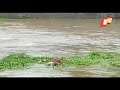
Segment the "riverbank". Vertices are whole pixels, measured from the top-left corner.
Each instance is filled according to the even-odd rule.
[[[72,67],[83,66],[87,66],[97,64],[99,64],[105,67],[110,68],[116,68],[114,67],[120,68],[120,54],[113,53],[107,52],[103,52],[95,51],[88,54],[89,55],[82,56],[66,57],[61,57],[62,64],[57,67],[58,68]],[[32,56],[22,53],[14,53],[12,54],[11,54],[1,59],[3,60],[0,60],[0,70],[16,69],[20,69],[25,68],[36,63],[43,64],[47,64],[50,60],[51,62],[52,57],[46,56],[40,57],[36,57]]]
[[[111,16],[113,18],[120,16],[119,13],[0,13],[0,17],[3,16],[5,16],[11,18],[79,18],[83,19],[81,18],[86,19],[84,18],[91,19],[91,18],[94,19],[98,19],[99,18],[100,19],[104,17],[105,16]]]

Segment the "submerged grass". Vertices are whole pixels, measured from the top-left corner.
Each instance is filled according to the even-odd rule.
[[[0,19],[10,19],[10,17],[6,16],[0,16]]]
[[[16,69],[23,68],[32,64],[39,62],[39,63],[46,62],[52,58],[48,57],[35,57],[28,55],[27,55],[24,53],[15,53],[11,54],[5,57],[1,60],[0,61],[0,68],[1,70],[12,69]]]
[[[81,56],[67,57],[62,57],[61,59],[62,63],[59,67],[58,65],[58,69],[60,67],[70,67],[74,66],[72,67],[79,66],[86,66],[94,64],[98,64],[97,63],[107,67],[116,67],[120,68],[120,54],[113,53],[107,52],[93,51],[95,52],[92,52],[85,56]],[[46,56],[39,57],[35,57],[28,55],[27,55],[24,53],[15,53],[11,54],[1,59],[3,60],[0,60],[0,70],[15,69],[25,68],[26,67],[31,65],[35,63],[46,63],[50,61],[51,61],[52,57]]]
[[[120,54],[113,53],[107,52],[93,51],[95,52],[92,52],[85,56],[77,57],[72,57],[64,58],[63,60],[63,64],[61,65],[66,66],[78,66],[83,65],[81,66],[86,66],[94,64],[97,64],[98,63],[103,65],[103,63],[105,63],[104,66],[106,66],[108,63],[110,66],[114,66],[118,67],[118,63],[120,66]],[[104,62],[109,61],[107,64]],[[117,60],[117,64],[115,63]]]

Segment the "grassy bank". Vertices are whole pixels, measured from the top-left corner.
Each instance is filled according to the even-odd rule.
[[[103,66],[116,67],[120,68],[120,54],[106,52],[102,52],[96,51],[97,52],[92,52],[85,56],[81,56],[77,57],[79,56],[71,57],[62,57],[61,59],[62,63],[59,67],[58,65],[58,69],[60,67],[71,67],[82,66],[86,66],[94,64],[98,64],[96,63],[103,65]],[[43,57],[35,57],[21,53],[14,53],[12,54],[11,54],[1,59],[3,60],[0,60],[0,70],[15,69],[25,68],[26,67],[31,65],[35,63],[45,63],[45,64],[50,61],[51,61],[52,57],[45,56]]]

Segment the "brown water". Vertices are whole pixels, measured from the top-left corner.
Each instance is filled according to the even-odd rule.
[[[16,52],[24,52],[31,55],[38,56],[45,55],[52,56],[56,55],[57,56],[69,56],[80,55],[80,56],[88,53],[94,50],[98,50],[105,51],[120,53],[120,21],[118,20],[113,20],[112,24],[109,25],[105,28],[101,28],[99,27],[99,23],[100,19],[61,19],[50,18],[46,19],[23,19],[19,20],[15,19],[3,20],[0,21],[0,52],[1,50],[0,56],[1,58],[11,53]],[[95,65],[83,68],[77,67],[78,68],[60,69],[54,69],[45,65],[40,64],[36,64],[32,66],[31,65],[28,69],[20,70],[12,70],[8,71],[0,72],[0,76],[11,77],[112,77],[114,76],[119,78],[120,74],[119,70],[107,70],[99,65]]]

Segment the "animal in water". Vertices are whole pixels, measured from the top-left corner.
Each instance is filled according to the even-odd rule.
[[[58,57],[54,57],[53,56],[52,61],[48,62],[48,65],[56,66],[60,64],[61,64],[61,59]]]

